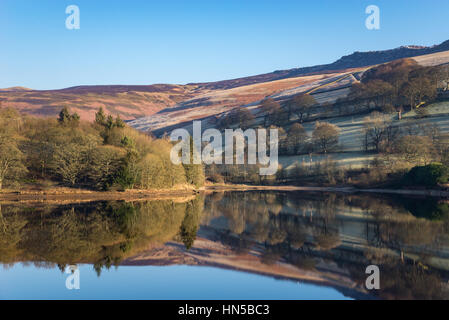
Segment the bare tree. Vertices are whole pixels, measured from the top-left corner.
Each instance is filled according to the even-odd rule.
[[[370,146],[373,147],[376,152],[380,152],[383,143],[388,140],[388,131],[390,127],[391,120],[389,117],[378,112],[374,112],[364,119],[365,148],[368,149]]]
[[[297,123],[295,123],[289,128],[288,133],[286,140],[286,146],[288,153],[293,154],[297,154],[304,149],[305,144],[306,146],[308,136],[304,128],[301,124]]]
[[[264,124],[265,127],[269,125],[270,124],[274,124],[278,123],[279,114],[282,112],[280,104],[278,102],[271,98],[266,98],[268,99],[263,100],[261,104],[261,110],[265,113]]]
[[[11,138],[2,138],[0,141],[0,189],[2,189],[3,184],[7,177],[14,177],[16,178],[26,171],[26,169],[22,162],[23,160],[23,154],[19,149],[16,142]]]
[[[313,96],[312,96],[308,94],[302,94],[294,97],[289,101],[287,105],[288,107],[288,119],[290,119],[292,114],[296,114],[299,118],[299,122],[303,122],[304,118],[307,116],[310,111],[310,108],[316,104],[317,103]]]
[[[332,150],[335,150],[338,145],[338,141],[340,129],[336,125],[326,122],[317,122],[314,130],[312,134],[312,139],[315,145],[320,152],[326,153]]]

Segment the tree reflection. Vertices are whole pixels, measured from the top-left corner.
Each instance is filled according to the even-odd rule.
[[[301,271],[322,272],[323,268],[337,275],[348,274],[363,294],[389,299],[425,299],[448,298],[446,283],[449,278],[449,261],[444,252],[449,246],[449,219],[445,213],[446,202],[426,199],[424,203],[402,198],[396,199],[388,197],[318,193],[274,192],[220,192],[186,201],[162,200],[129,202],[113,201],[78,204],[27,207],[23,205],[4,204],[0,206],[0,262],[7,265],[19,262],[30,262],[42,267],[58,267],[62,272],[69,264],[90,263],[99,276],[104,268],[118,266],[125,259],[139,254],[151,247],[171,241],[180,241],[187,251],[194,246],[199,230],[205,231],[201,235],[211,241],[221,242],[226,249],[217,254],[227,255],[234,253],[237,259],[246,255],[251,257],[248,261],[258,261],[265,268],[276,270],[276,264],[289,264],[290,268]],[[381,271],[381,290],[369,292],[364,289],[366,265],[377,264]],[[190,250],[189,255],[195,255],[199,250]],[[430,208],[432,214],[424,214]]]
[[[210,203],[205,207],[205,216],[222,214],[227,220],[227,228],[223,229],[222,224],[215,226],[216,232],[221,234],[221,241],[239,252],[260,252],[261,263],[273,265],[279,262],[287,262],[300,269],[315,270],[317,264],[336,264],[351,275],[363,291],[366,278],[365,269],[368,265],[375,264],[380,266],[382,275],[382,289],[375,293],[366,291],[366,294],[373,294],[381,298],[414,298],[421,299],[443,297],[449,297],[443,284],[447,281],[449,272],[432,263],[434,257],[439,257],[441,248],[449,245],[448,231],[449,220],[444,212],[446,204],[435,200],[429,200],[421,207],[434,209],[430,215],[417,214],[416,206],[402,198],[378,197],[374,198],[368,196],[307,193],[245,192],[234,192],[209,198]],[[209,219],[213,225],[213,219]]]
[[[201,196],[196,199],[186,204],[186,210],[185,215],[180,228],[179,235],[187,250],[189,250],[193,245],[196,238],[197,232],[199,228],[199,224],[201,215],[203,208],[203,199]]]
[[[185,230],[186,246],[192,244],[197,230],[202,209],[203,197],[185,202],[177,202],[170,200],[164,200],[135,202],[113,201],[71,205],[51,206],[39,206],[32,208],[14,205],[0,205],[0,262],[6,264],[25,261],[30,262],[46,262],[52,264],[62,270],[68,265],[80,263],[92,263],[98,275],[103,267],[108,268],[119,265],[123,259],[133,255],[145,249],[151,244],[162,244],[175,238],[178,234],[180,229]]]

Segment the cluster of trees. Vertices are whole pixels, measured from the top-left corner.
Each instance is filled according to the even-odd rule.
[[[193,184],[199,188],[205,180],[202,165],[174,165],[170,160],[171,141],[163,139],[154,139],[129,127],[118,117],[106,116],[102,108],[97,112],[94,123],[82,122],[76,113],[70,114],[69,109],[63,108],[58,119],[39,119],[20,115],[14,109],[0,109],[0,189],[5,181],[15,188],[22,183],[48,180],[68,186],[84,187],[99,190],[140,188],[144,189],[157,188],[170,188],[176,185]]]
[[[281,125],[287,120],[285,112],[283,111],[279,102],[271,98],[266,98],[268,99],[263,100],[260,108],[261,110],[264,114],[264,127],[266,127],[270,125],[276,125],[280,126]]]
[[[290,119],[292,115],[295,115],[301,123],[306,120],[309,114],[312,107],[317,104],[317,103],[313,96],[309,94],[300,94],[302,95],[297,95],[287,102],[288,114],[288,119]]]
[[[422,166],[417,166],[413,168],[404,176],[403,181],[404,185],[411,185],[416,186],[416,185],[433,187],[434,186],[442,184],[447,184],[449,180],[449,168],[441,163],[433,163],[428,165]]]
[[[276,179],[275,175],[260,175],[261,164],[243,164],[239,165],[235,164],[227,164],[217,165],[213,164],[205,166],[205,170],[206,176],[208,180],[214,183],[231,183],[240,184],[244,183],[258,185],[271,185],[275,183]]]
[[[220,120],[218,124],[218,128],[223,129],[227,129],[232,127],[236,125],[240,128],[244,130],[251,127],[255,124],[255,118],[251,111],[246,108],[236,108],[231,111],[226,115],[222,118]]]
[[[310,112],[311,108],[317,104],[313,96],[306,94],[300,94],[293,97],[282,106],[279,102],[271,98],[267,98],[262,101],[260,108],[263,114],[264,120],[263,125],[264,127],[275,126],[280,126],[284,125],[290,121],[294,116],[300,124],[307,119]],[[255,117],[249,109],[245,108],[236,108],[219,120],[218,127],[222,129],[229,128],[236,125],[240,128],[245,129],[255,125]]]
[[[391,116],[375,111],[364,119],[363,133],[360,137],[362,150],[374,154],[374,158],[367,167],[357,168],[339,166],[328,152],[337,148],[338,128],[326,123],[318,123],[310,138],[299,124],[292,126],[286,135],[281,135],[282,147],[279,152],[286,154],[301,154],[321,152],[324,156],[320,156],[312,162],[305,159],[287,168],[280,168],[276,177],[278,181],[284,183],[288,182],[339,184],[351,184],[368,186],[377,185],[398,185],[433,186],[444,184],[442,178],[433,178],[432,168],[445,169],[449,164],[449,147],[447,143],[448,134],[443,134],[437,124],[412,120],[400,121],[393,121]],[[423,174],[427,179],[410,178],[416,171]]]
[[[269,129],[278,129],[279,145],[278,151],[280,155],[293,155],[319,153],[325,155],[338,149],[340,128],[337,126],[327,122],[316,122],[315,127],[310,136],[300,123],[296,121],[286,132],[282,127],[270,126]],[[224,183],[222,182],[235,183],[268,184],[274,184],[278,180],[283,180],[284,173],[280,167],[281,176],[261,176],[259,173],[260,164],[250,165],[251,164],[234,165],[222,165],[218,166],[213,164],[205,167],[208,180],[215,183]],[[244,152],[247,153],[247,145]]]
[[[427,164],[433,161],[443,161],[445,162],[449,151],[445,142],[445,137],[437,125],[429,123],[418,124],[412,121],[405,123],[401,122],[400,126],[392,121],[390,116],[378,112],[374,112],[364,119],[363,139],[362,143],[364,151],[373,151],[380,154],[387,155],[395,155],[400,157],[411,164]]]
[[[413,109],[422,104],[432,102],[437,95],[438,88],[447,87],[448,71],[447,67],[435,66],[437,67],[426,67],[420,66],[412,59],[402,59],[378,66],[367,71],[363,76],[361,83],[353,85],[349,98],[352,99],[360,99],[372,101],[385,112],[393,112],[407,106]]]
[[[362,144],[365,151],[373,150],[376,152],[385,151],[388,149],[390,149],[398,133],[398,127],[394,126],[392,122],[390,117],[385,115],[378,112],[373,112],[372,114],[364,118],[363,139]]]
[[[317,103],[313,96],[306,93],[307,94],[302,94],[296,95],[286,102],[283,106],[277,101],[271,98],[268,98],[262,101],[261,105],[261,109],[264,114],[264,126],[275,125],[280,126],[288,122],[292,119],[292,116],[296,118],[299,123],[301,123],[307,119],[313,106],[317,105]]]
[[[279,128],[280,132],[280,154],[284,154],[293,155],[310,153],[314,152],[326,154],[337,150],[338,146],[340,129],[335,125],[328,122],[323,122],[317,121],[310,137],[307,133],[303,126],[298,122],[293,123],[286,132],[281,128]]]

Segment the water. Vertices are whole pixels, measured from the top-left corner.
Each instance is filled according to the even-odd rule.
[[[153,266],[139,267],[125,266],[105,271],[99,278],[89,265],[81,265],[80,270],[80,290],[68,290],[65,285],[67,276],[56,269],[43,269],[26,267],[21,265],[17,265],[6,272],[0,272],[0,279],[2,286],[0,290],[0,299],[143,299],[166,300],[174,299],[178,300],[211,299],[286,299],[290,300],[301,299],[345,299],[344,295],[334,289],[296,282],[275,279],[258,275],[209,267],[179,266],[171,266],[157,267]]]
[[[202,195],[195,198],[130,202],[112,201],[77,204],[31,203],[24,204],[0,203],[0,292],[0,299],[445,299],[449,297],[447,282],[449,278],[449,208],[446,202],[434,199],[294,192],[225,192]],[[365,269],[368,265],[377,265],[380,271],[380,290],[367,290]],[[79,289],[67,289],[76,285],[75,276],[79,281]],[[77,271],[71,275],[70,268]]]

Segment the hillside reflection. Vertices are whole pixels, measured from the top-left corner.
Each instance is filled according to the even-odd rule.
[[[96,271],[100,275],[102,267],[118,266],[125,257],[138,253],[152,245],[161,244],[175,238],[183,242],[188,246],[192,245],[195,238],[204,199],[199,196],[197,199],[181,203],[169,200],[159,201],[133,202],[114,201],[72,205],[27,207],[12,205],[0,205],[0,261],[5,264],[17,262],[33,262],[38,265],[50,267],[56,265],[63,271],[68,264],[87,263],[93,263]]]
[[[379,265],[381,272],[381,290],[367,293],[381,298],[426,299],[447,298],[447,282],[449,266],[449,240],[448,236],[449,224],[447,204],[433,200],[377,198],[365,196],[353,196],[329,194],[279,193],[227,193],[214,194],[206,199],[206,214],[209,218],[208,224],[221,234],[221,240],[240,251],[248,251],[257,244],[262,251],[261,255],[264,262],[268,264],[283,260],[302,269],[320,270],[335,263],[339,272],[347,273],[356,284],[363,288],[366,279],[365,268],[369,265]],[[221,214],[227,221],[222,221]]]
[[[62,205],[36,205],[0,204],[0,262],[6,266],[21,262],[43,267],[64,269],[68,265],[84,263],[92,264],[99,277],[103,268],[125,264],[205,264],[266,274],[270,276],[316,282],[335,287],[348,295],[358,298],[415,299],[444,299],[449,297],[447,283],[449,276],[449,208],[447,203],[435,200],[379,197],[314,193],[278,192],[221,192],[183,201],[169,200],[139,201],[133,202],[115,201]],[[381,273],[381,289],[369,291],[365,289],[366,267],[373,264],[379,266]],[[162,259],[155,255],[156,250],[172,250]],[[220,250],[213,249],[219,244]]]

